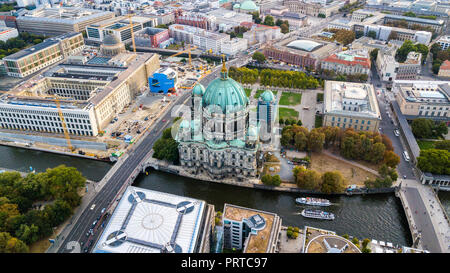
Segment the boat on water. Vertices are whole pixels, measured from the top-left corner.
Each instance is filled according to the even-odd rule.
[[[334,220],[335,217],[333,213],[330,213],[319,210],[314,210],[304,209],[301,213],[302,216],[309,218],[321,219],[328,220]]]
[[[330,206],[331,204],[331,202],[330,201],[326,199],[314,198],[309,197],[303,198],[303,197],[301,198],[297,198],[295,199],[296,203],[301,204],[309,205],[314,206]]]

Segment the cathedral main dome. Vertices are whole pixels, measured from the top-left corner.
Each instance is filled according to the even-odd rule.
[[[222,113],[231,113],[236,112],[241,110],[247,106],[249,101],[248,97],[246,95],[244,90],[240,84],[234,80],[228,77],[225,73],[222,77],[214,80],[208,85],[202,99],[203,107],[207,107],[213,105],[219,106],[222,110]]]

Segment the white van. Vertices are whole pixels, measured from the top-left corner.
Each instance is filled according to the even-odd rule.
[[[403,156],[405,160],[405,161],[409,162],[410,160],[410,158],[407,151],[406,150],[403,152]]]

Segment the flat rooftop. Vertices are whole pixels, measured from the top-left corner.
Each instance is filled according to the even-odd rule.
[[[324,104],[324,114],[334,114],[349,115],[364,118],[372,118],[381,119],[381,117],[374,89],[371,84],[330,81],[325,81]],[[356,106],[357,110],[353,110]]]
[[[206,203],[201,200],[130,186],[126,189],[122,198],[114,211],[93,252],[100,253],[159,253],[164,252],[187,253],[193,253],[198,242],[200,232],[200,226],[203,216]]]
[[[246,208],[234,205],[228,204],[224,204],[224,212],[223,216],[228,219],[236,221],[244,221],[244,219],[249,219],[254,216],[258,215],[264,219],[266,224],[263,229],[258,231],[257,234],[250,233],[247,246],[245,250],[246,253],[266,253],[271,237],[276,235],[272,234],[273,226],[275,219],[277,215],[273,213],[261,211],[256,209]]]
[[[45,49],[49,47],[57,44],[62,40],[76,36],[80,34],[80,33],[73,32],[69,32],[61,35],[45,39],[44,41],[40,43],[10,55],[5,57],[4,60],[18,60],[29,55],[34,54],[39,51]]]
[[[289,52],[295,54],[306,56],[307,55],[311,55],[316,58],[323,58],[335,52],[339,47],[339,46],[334,43],[329,42],[325,42],[321,40],[308,39],[298,38],[289,38],[291,39],[286,39],[272,46],[276,49]]]
[[[18,16],[17,20],[35,21],[37,22],[44,21],[48,22],[61,23],[74,24],[78,23],[98,17],[107,14],[112,14],[112,12],[92,9],[88,9],[76,7],[62,7],[60,8],[43,8],[27,11],[27,13],[22,16]]]
[[[361,253],[361,251],[351,242],[343,237],[331,234],[326,234],[322,235],[319,235],[313,238],[309,238],[309,241],[305,249],[305,253]]]

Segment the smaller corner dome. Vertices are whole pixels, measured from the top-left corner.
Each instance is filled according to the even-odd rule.
[[[250,0],[249,0],[242,2],[242,4],[240,6],[241,9],[246,10],[257,10],[258,8],[256,4],[252,1]]]
[[[194,86],[194,87],[192,91],[194,95],[197,95],[202,96],[204,94],[205,90],[204,86],[202,84],[198,83]]]
[[[240,4],[238,3],[237,3],[232,7],[235,9],[236,9],[240,8]]]
[[[273,101],[275,97],[272,91],[268,90],[267,90],[261,95],[261,99],[266,102],[271,102]]]
[[[112,35],[106,35],[103,40],[103,45],[110,46],[119,44],[120,42],[117,38],[116,36]]]

